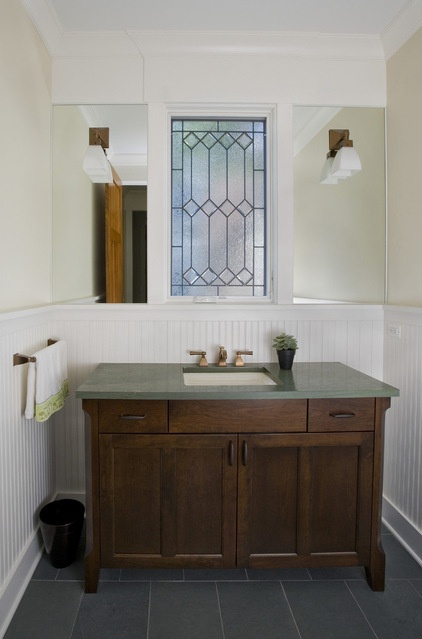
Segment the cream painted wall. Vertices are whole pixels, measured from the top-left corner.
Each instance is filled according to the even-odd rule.
[[[385,135],[384,110],[373,108],[344,108],[317,134],[294,159],[294,226],[295,230],[294,263],[294,297],[366,303],[384,303],[385,243],[385,186],[384,141]],[[318,181],[328,147],[328,129],[350,129],[350,136],[361,159],[363,170],[350,178],[335,185],[323,185]]]
[[[52,122],[53,183],[53,285],[52,296],[53,302],[59,302],[94,297],[105,293],[104,244],[104,184],[93,184],[82,169],[82,162],[88,143],[88,127],[78,107],[72,106],[55,106],[53,110]]]
[[[51,199],[50,154],[51,60],[37,32],[20,2],[13,0],[3,0],[0,4],[0,138],[1,142],[0,165],[2,192],[0,213],[1,219],[0,248],[0,310],[32,306],[51,302]]]
[[[422,28],[388,61],[387,68],[388,77],[387,88],[388,103],[387,116],[388,161],[387,167],[388,177],[388,245],[387,300],[390,305],[422,306],[422,166],[421,158],[422,138],[421,116],[422,108]]]

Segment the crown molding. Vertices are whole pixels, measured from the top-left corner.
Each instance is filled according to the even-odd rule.
[[[384,54],[381,41],[378,36],[338,35],[297,32],[233,32],[221,31],[217,32],[205,31],[127,31],[129,35],[143,56],[182,55],[187,54],[248,55],[277,55],[287,57],[316,57],[332,59],[384,59]]]
[[[388,59],[422,26],[422,0],[411,0],[380,36],[292,32],[261,32],[159,31],[66,32],[62,30],[54,10],[48,0],[21,0],[52,58],[114,57],[139,55],[147,56],[203,54],[236,55],[256,54],[277,55],[287,57],[316,57],[328,59]]]
[[[55,13],[48,0],[21,0],[36,27],[52,58],[114,57],[139,55],[144,56],[181,55],[198,54],[237,55],[254,54],[277,55],[287,57],[316,57],[330,59],[384,59],[384,52],[380,37],[342,34],[334,35],[317,33],[259,32],[164,31],[66,32],[62,31]]]
[[[392,23],[385,29],[381,36],[386,60],[393,56],[418,30],[422,25],[422,0],[411,0],[408,4]]]
[[[29,15],[46,47],[51,56],[54,57],[56,52],[59,48],[63,33],[61,30],[55,13],[47,0],[20,0]]]

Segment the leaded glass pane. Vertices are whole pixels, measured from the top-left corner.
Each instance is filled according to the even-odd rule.
[[[266,294],[265,281],[266,264],[265,245],[266,230],[265,199],[265,120],[194,120],[174,119],[172,123],[172,295],[199,296],[203,295],[230,296],[262,296]]]

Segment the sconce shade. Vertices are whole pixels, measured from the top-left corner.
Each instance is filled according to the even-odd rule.
[[[109,162],[101,145],[90,145],[88,147],[83,160],[83,169],[93,183],[106,183],[113,184],[113,177],[110,163]]]
[[[325,161],[321,172],[320,181],[321,184],[338,184],[338,179],[332,176],[332,168],[334,157],[328,157]]]
[[[329,151],[321,172],[320,183],[325,184],[337,184],[339,180],[343,180],[351,176],[362,169],[361,162],[358,153],[353,147],[353,141],[349,139],[349,129],[329,129]]]
[[[349,177],[360,171],[362,168],[359,156],[356,150],[351,146],[344,146],[337,152],[332,164],[332,168],[331,173],[334,178],[344,178]]]

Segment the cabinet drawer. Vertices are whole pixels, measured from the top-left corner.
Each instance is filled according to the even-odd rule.
[[[219,433],[274,432],[306,432],[307,399],[299,400],[174,400],[169,402],[169,431],[176,433]]]
[[[375,402],[374,398],[341,398],[337,399],[309,399],[308,432],[314,432],[369,431],[374,430],[374,420]]]
[[[107,433],[166,433],[168,430],[168,420],[167,401],[163,400],[99,400],[99,426],[100,432]]]

